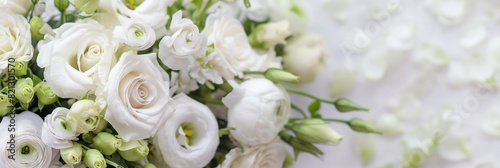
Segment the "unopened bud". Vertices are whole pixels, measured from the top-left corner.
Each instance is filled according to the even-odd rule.
[[[345,98],[338,98],[334,103],[334,104],[336,108],[339,112],[344,112],[357,111],[359,110],[364,111],[368,111],[368,109],[361,106],[357,104],[356,104],[349,100]]]
[[[264,74],[264,75],[266,78],[275,82],[283,82],[296,83],[299,81],[299,77],[292,74],[292,73],[285,71],[281,69],[273,68],[269,68],[271,69],[266,70]]]
[[[369,133],[374,133],[381,134],[382,132],[382,131],[376,128],[370,124],[360,119],[354,118],[349,121],[348,124],[351,128],[352,129],[355,131]]]
[[[105,132],[100,132],[93,138],[93,142],[96,149],[100,150],[104,155],[110,155],[114,153],[122,144],[122,140],[117,138],[113,135],[109,133]]]

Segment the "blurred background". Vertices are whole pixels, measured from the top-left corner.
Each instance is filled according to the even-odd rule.
[[[356,117],[369,121],[384,131],[384,135],[370,134],[362,134],[351,131],[345,124],[336,123],[329,124],[345,138],[339,146],[320,145],[325,154],[321,159],[305,153],[300,155],[294,167],[329,168],[333,167],[348,168],[366,167],[370,168],[401,167],[409,163],[422,163],[421,167],[438,168],[492,168],[500,166],[500,94],[497,89],[500,83],[500,1],[496,0],[378,0],[374,1],[360,0],[303,0],[298,1],[307,13],[309,20],[308,30],[319,34],[325,38],[329,56],[324,67],[312,83],[294,86],[324,98],[346,97],[370,109],[369,113],[360,112],[348,113],[338,113],[333,107],[324,105],[320,112],[326,117],[345,119]],[[292,101],[305,108],[313,100],[292,95]]]

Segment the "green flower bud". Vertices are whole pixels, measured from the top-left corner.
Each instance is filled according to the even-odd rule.
[[[27,104],[31,102],[33,100],[34,94],[33,82],[31,78],[24,78],[18,80],[15,85],[15,96],[21,104],[22,103]]]
[[[47,105],[55,103],[58,99],[58,96],[51,90],[49,85],[45,82],[40,82],[35,86],[36,94],[37,97],[39,102],[43,105]]]
[[[69,5],[69,0],[54,0],[54,5],[60,12],[61,10],[61,12],[66,10],[66,9]]]
[[[80,144],[73,142],[73,146],[68,148],[65,148],[60,150],[61,158],[67,163],[72,164],[76,164],[80,163],[82,158],[83,152],[82,146]]]
[[[309,119],[300,120],[293,124],[291,128],[299,140],[312,143],[331,144],[339,144],[343,138],[343,137],[330,127],[326,122],[321,119],[317,118],[307,118]]]
[[[152,164],[148,163],[144,165],[143,168],[156,168],[156,166]]]
[[[113,135],[107,132],[99,132],[93,139],[93,143],[96,149],[97,149],[102,152],[102,154],[106,155],[110,155],[114,153],[122,144],[122,140],[117,138]]]
[[[249,41],[252,46],[256,48],[260,48],[265,49],[274,48],[276,45],[281,44],[285,44],[286,42],[286,38],[292,34],[290,27],[290,25],[288,21],[283,20],[281,21],[273,22],[262,24],[261,24],[254,29],[249,36]]]
[[[27,62],[21,61],[17,61],[14,63],[15,67],[15,76],[19,77],[23,76],[27,74],[28,67]]]
[[[45,23],[40,17],[36,16],[32,18],[29,23],[30,25],[30,31],[32,35],[32,37],[36,39],[36,40],[40,40],[44,38],[44,34],[43,34],[39,31],[44,27]]]
[[[382,132],[382,131],[376,128],[370,124],[360,119],[354,118],[349,121],[348,124],[351,128],[352,129],[355,131],[369,133],[374,133],[381,134]]]
[[[362,111],[367,111],[369,110],[361,106],[356,104],[349,100],[345,98],[340,98],[334,102],[334,105],[339,112],[345,112],[361,110]]]
[[[312,144],[308,142],[302,141],[288,134],[283,131],[282,130],[279,134],[279,135],[282,139],[284,141],[290,145],[296,150],[303,151],[311,154],[316,156],[325,154],[321,151],[321,150]]]
[[[145,141],[129,141],[127,142],[126,142],[120,147],[118,151],[119,153],[125,160],[130,161],[132,162],[137,161],[146,156],[149,154],[149,149],[147,146],[147,142]]]
[[[97,150],[95,149],[90,149],[86,151],[84,157],[84,162],[87,167],[92,168],[105,168],[106,166],[106,162],[103,155]]]
[[[3,94],[0,93],[0,116],[4,116],[8,114],[12,110],[13,106],[10,101],[10,100],[7,95]]]
[[[75,0],[74,4],[76,9],[77,9],[82,12],[83,12],[88,15],[94,14],[98,8],[99,6],[99,0]]]
[[[69,120],[77,123],[77,132],[80,133],[84,133],[95,130],[97,127],[99,123],[99,121],[101,117],[101,113],[99,108],[95,103],[94,101],[90,100],[79,100],[72,105],[68,114],[67,120]]]
[[[92,131],[92,133],[96,134],[100,132],[107,127],[108,123],[103,117],[100,117],[99,122],[95,130]]]
[[[264,74],[264,76],[268,79],[273,81],[274,82],[283,82],[296,83],[299,81],[299,77],[294,75],[293,74],[288,72],[281,69],[273,68],[269,68],[271,69],[266,70]]]

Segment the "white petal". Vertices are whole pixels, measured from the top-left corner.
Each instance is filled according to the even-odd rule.
[[[347,17],[347,11],[349,3],[350,0],[323,0],[322,2],[324,6],[331,14],[337,21],[342,23],[346,21]]]
[[[386,42],[388,46],[392,49],[404,51],[407,51],[413,48],[415,42],[414,38],[416,29],[414,25],[397,25],[389,30],[387,35],[386,38]]]
[[[379,80],[384,77],[386,72],[387,66],[386,56],[387,52],[385,51],[376,51],[369,54],[365,59],[363,63],[363,67],[364,71],[363,71],[365,78],[369,79],[370,80]]]
[[[469,159],[471,156],[471,149],[472,147],[471,140],[468,136],[464,135],[454,134],[456,133],[449,133],[443,141],[438,145],[437,146],[437,150],[440,156],[449,161],[459,161]]]
[[[475,21],[477,22],[472,22],[467,24],[462,31],[462,37],[460,41],[460,43],[463,47],[467,48],[471,48],[476,46],[480,43],[486,38],[488,34],[488,30],[486,26],[486,23],[479,21]]]
[[[427,6],[430,10],[432,14],[434,14],[438,21],[445,25],[453,25],[458,23],[461,22],[465,15],[467,14],[469,6],[471,1],[467,0],[427,0],[426,3]]]
[[[356,81],[358,72],[356,68],[345,66],[341,66],[333,71],[332,74],[330,93],[334,96],[337,96],[343,93],[353,87]]]
[[[486,118],[482,125],[482,129],[485,133],[498,137],[500,137],[500,109],[496,109],[489,112],[489,113]]]
[[[445,50],[441,47],[435,44],[428,42],[424,42],[421,46],[420,48],[412,58],[413,63],[415,63],[419,68],[432,70],[446,65],[449,63],[449,59],[450,59]]]
[[[383,131],[383,135],[389,137],[396,137],[402,135],[403,131],[403,129],[399,120],[395,115],[391,114],[386,114],[377,119],[376,126],[376,127],[382,130]]]
[[[389,111],[393,112],[397,116],[405,118],[414,118],[420,114],[422,109],[422,102],[414,95],[410,93],[405,93],[407,94],[404,94],[389,100],[387,103],[387,107]]]

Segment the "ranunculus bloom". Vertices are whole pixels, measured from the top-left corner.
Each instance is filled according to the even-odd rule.
[[[9,59],[12,58],[18,61],[22,61],[26,62],[32,59],[33,52],[33,47],[31,44],[31,36],[29,23],[27,21],[23,16],[3,11],[2,7],[0,7],[0,44],[0,71],[7,68],[9,63]],[[14,3],[9,0],[6,4]],[[3,2],[0,0],[0,6]],[[28,1],[30,3],[32,2]]]

